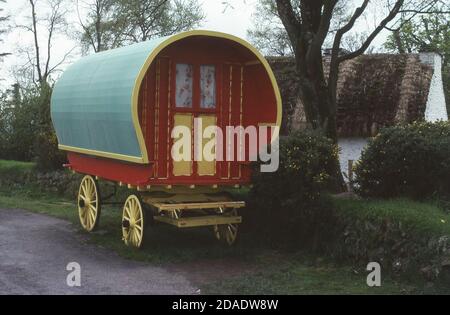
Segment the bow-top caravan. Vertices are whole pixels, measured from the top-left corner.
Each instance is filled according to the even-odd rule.
[[[277,138],[281,117],[281,98],[275,78],[267,62],[259,52],[245,41],[227,34],[207,31],[189,31],[83,57],[68,68],[55,85],[51,103],[51,116],[61,150],[67,151],[68,168],[75,172],[87,175],[81,181],[78,203],[81,225],[90,232],[98,225],[101,203],[98,179],[114,182],[137,191],[125,201],[122,224],[123,236],[126,244],[141,248],[144,238],[144,220],[151,218],[180,227],[213,226],[217,238],[229,244],[234,243],[241,218],[236,210],[244,206],[243,202],[232,200],[222,191],[226,188],[250,184],[252,163],[261,148]],[[256,134],[257,144],[249,139]]]

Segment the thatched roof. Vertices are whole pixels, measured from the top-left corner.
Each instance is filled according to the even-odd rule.
[[[424,118],[428,93],[433,72],[432,66],[422,63],[418,54],[371,54],[358,57],[341,64],[337,90],[337,118],[338,132],[340,136],[365,136],[374,135],[380,127],[401,123],[407,123]],[[280,86],[284,108],[282,133],[287,133],[293,129],[303,128],[306,124],[303,107],[297,93],[298,89],[295,73],[295,61],[289,57],[273,57],[268,58]],[[328,59],[324,56],[324,67],[326,73],[328,68]]]

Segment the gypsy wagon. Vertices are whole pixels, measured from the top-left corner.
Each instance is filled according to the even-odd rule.
[[[123,239],[128,246],[142,247],[147,222],[159,221],[182,228],[189,227],[212,226],[216,237],[230,246],[234,243],[241,218],[237,210],[245,206],[245,202],[232,200],[226,192],[226,188],[249,185],[251,174],[249,141],[233,142],[234,149],[247,151],[246,159],[173,159],[172,147],[177,139],[171,132],[181,126],[188,130],[195,129],[195,120],[202,119],[201,130],[209,126],[221,128],[228,126],[279,126],[281,122],[281,99],[277,84],[271,69],[264,57],[253,47],[241,39],[227,34],[209,31],[189,31],[83,57],[68,68],[55,85],[51,102],[51,116],[61,150],[67,151],[68,164],[66,168],[85,175],[80,184],[77,203],[81,225],[89,232],[98,226],[102,202],[98,181],[104,180],[128,187],[132,192],[126,200],[123,209],[122,223]],[[267,138],[259,138],[259,145],[267,144],[278,136],[276,128],[271,128]],[[228,149],[225,139],[214,150]],[[185,147],[179,152],[193,156],[194,152]],[[200,140],[200,146],[205,145],[205,140]]]

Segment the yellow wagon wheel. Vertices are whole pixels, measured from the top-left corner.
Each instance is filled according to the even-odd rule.
[[[231,246],[236,242],[238,234],[238,224],[225,224],[221,225],[215,225],[214,228],[214,234],[217,239],[227,245]],[[230,211],[224,214],[225,215],[232,216],[236,216],[239,214],[238,213],[237,209],[234,209]]]
[[[137,196],[133,194],[128,197],[124,205],[123,211],[122,222],[122,229],[123,239],[126,245],[131,246],[136,248],[140,248],[143,244],[144,236],[145,212],[142,204],[140,200]]]
[[[86,175],[81,181],[78,196],[78,208],[80,221],[82,226],[85,230],[89,232],[93,231],[97,227],[98,227],[101,210],[101,203],[99,189],[97,181],[90,175]]]

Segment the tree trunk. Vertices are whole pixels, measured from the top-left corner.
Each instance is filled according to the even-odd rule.
[[[320,52],[314,58],[310,57],[308,61],[298,53],[299,58],[296,57],[297,70],[300,78],[300,95],[308,123],[311,123],[313,129],[319,130],[327,137],[333,141],[335,145],[338,145],[336,115],[336,101],[332,94],[334,89],[328,85],[325,79],[323,69],[322,56]],[[339,159],[335,161],[334,169],[336,181],[335,187],[331,188],[336,192],[341,192],[346,191],[345,182],[340,168]]]
[[[322,56],[320,54],[312,60],[304,62],[302,57],[296,59],[297,68],[300,79],[300,97],[302,101],[308,123],[310,123],[313,129],[320,129],[328,138],[332,139],[334,143],[337,143],[336,120],[336,107],[332,98],[330,89],[324,77],[323,72]]]

